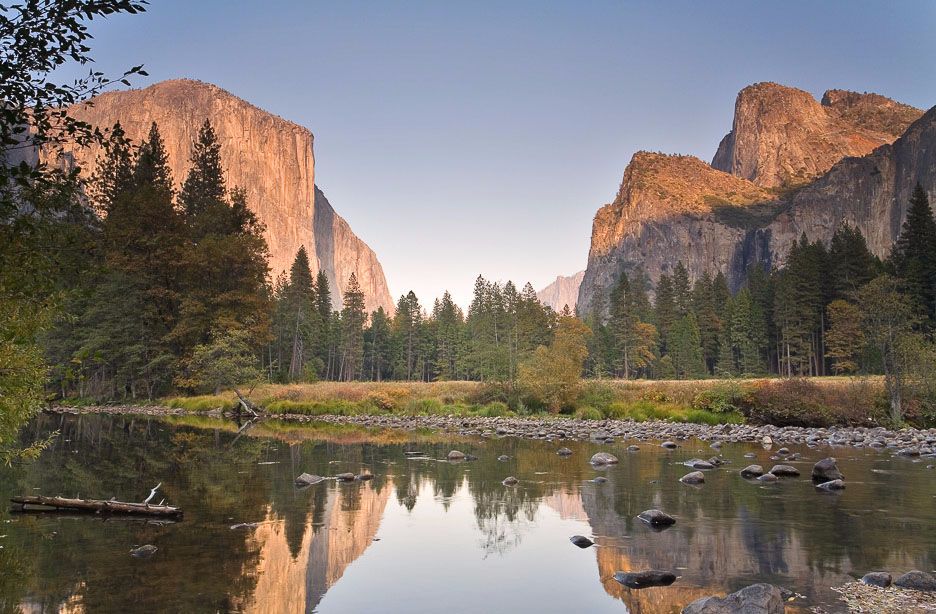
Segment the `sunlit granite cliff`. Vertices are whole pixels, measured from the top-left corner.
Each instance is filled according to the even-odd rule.
[[[258,108],[214,85],[186,79],[159,82],[144,89],[105,93],[71,109],[70,115],[104,129],[118,121],[133,142],[144,138],[152,122],[157,122],[168,153],[174,180],[180,185],[188,169],[192,142],[205,119],[209,119],[218,134],[228,187],[238,186],[246,189],[248,205],[266,227],[265,235],[270,251],[270,269],[274,277],[289,267],[300,246],[306,246],[313,270],[324,269],[334,287],[343,293],[351,272],[355,272],[365,292],[368,309],[393,307],[382,268],[372,250],[352,232],[347,222],[338,215],[315,184],[315,164],[312,133],[307,129]],[[69,151],[70,161],[87,170],[93,169],[100,147]],[[339,294],[334,294],[336,305],[340,303]]]
[[[805,233],[809,239],[827,241],[843,222],[860,228],[875,254],[886,257],[897,237],[912,187],[919,182],[933,199],[936,195],[936,109],[925,113],[879,95],[829,90],[819,103],[808,93],[774,84],[756,84],[739,93],[732,132],[722,140],[711,166],[695,157],[638,152],[627,167],[617,197],[595,214],[587,268],[580,287],[577,305],[580,313],[607,312],[607,297],[622,272],[644,272],[654,282],[682,261],[693,279],[720,271],[738,288],[752,263],[768,267],[782,265],[793,242]]]

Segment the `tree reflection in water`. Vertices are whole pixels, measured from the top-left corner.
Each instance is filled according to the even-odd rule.
[[[610,481],[595,485],[588,459],[598,446],[566,442],[574,453],[569,459],[556,455],[554,444],[517,440],[460,440],[450,435],[265,423],[235,441],[236,426],[225,421],[192,418],[163,420],[124,416],[42,416],[24,436],[35,438],[59,428],[61,435],[37,462],[0,470],[0,496],[36,492],[106,498],[142,499],[156,482],[164,483],[159,496],[185,509],[185,521],[166,527],[138,521],[67,516],[1,515],[0,612],[159,610],[285,612],[345,610],[369,605],[384,610],[428,611],[459,594],[454,610],[491,606],[484,596],[502,586],[497,606],[551,609],[566,595],[590,611],[615,609],[615,600],[623,600],[632,612],[672,612],[701,595],[729,592],[758,580],[792,586],[818,603],[835,602],[828,588],[871,569],[933,569],[936,529],[929,519],[935,490],[922,465],[870,450],[835,451],[850,482],[842,495],[817,494],[805,479],[765,487],[736,476],[746,451],[757,451],[763,464],[770,462],[764,449],[727,445],[723,451],[735,464],[708,474],[704,488],[690,488],[677,482],[686,469],[677,462],[702,452],[698,441],[671,453],[647,444],[637,455],[615,448],[623,462],[602,472]],[[616,570],[670,568],[682,576],[671,588],[628,591],[611,578]],[[322,475],[370,470],[375,480],[345,484],[330,481],[299,491],[292,479],[303,471]],[[654,506],[678,517],[676,526],[656,534],[634,518]],[[158,554],[147,561],[130,558],[129,548],[146,542],[159,546]],[[453,446],[479,455],[477,462],[452,463],[442,460]],[[567,543],[572,532],[594,535],[597,545],[583,552]],[[520,484],[506,488],[501,482],[508,474],[520,478]],[[422,449],[428,458],[409,459],[405,450]],[[826,453],[804,449],[806,457],[815,461]],[[237,523],[255,523],[256,528],[230,528]]]

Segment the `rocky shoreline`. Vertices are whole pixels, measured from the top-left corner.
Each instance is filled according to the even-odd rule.
[[[711,425],[655,421],[637,422],[625,420],[581,420],[557,416],[527,417],[479,417],[379,415],[328,415],[312,416],[292,414],[277,414],[269,417],[279,420],[301,423],[322,422],[332,424],[407,430],[426,429],[451,432],[471,436],[507,436],[551,441],[558,440],[576,440],[609,443],[624,440],[647,441],[660,440],[677,442],[694,438],[715,444],[745,442],[780,445],[791,444],[865,447],[890,450],[899,455],[911,457],[936,455],[936,429],[914,429],[889,430],[882,427],[841,427],[815,428],[736,424]],[[91,414],[100,413],[157,416],[194,415],[190,411],[159,406],[120,406],[53,407],[47,411],[58,413]],[[220,410],[199,415],[222,416]]]

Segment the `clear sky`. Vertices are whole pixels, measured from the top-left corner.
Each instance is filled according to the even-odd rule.
[[[315,136],[316,180],[340,215],[378,253],[394,297],[412,288],[426,305],[447,287],[459,303],[467,304],[475,276],[532,283],[538,290],[559,274],[571,274],[586,267],[592,217],[599,206],[613,199],[630,156],[639,149],[692,154],[709,161],[721,137],[729,130],[736,91],[753,82],[774,81],[808,90],[818,96],[829,87],[876,92],[925,109],[936,104],[936,1],[725,2],[517,1],[422,2],[154,0],[145,15],[109,19],[94,26],[97,67],[111,73],[143,62],[151,77],[135,81],[140,86],[178,76],[213,82],[252,103],[311,129]]]

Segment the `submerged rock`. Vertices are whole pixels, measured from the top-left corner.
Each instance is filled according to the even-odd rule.
[[[463,452],[456,450],[451,450],[447,455],[447,459],[451,461],[452,460],[463,460],[467,457]]]
[[[839,491],[844,490],[846,486],[844,481],[839,479],[829,481],[820,483],[816,485],[816,489],[827,491]]]
[[[639,519],[646,523],[656,527],[661,527],[670,526],[676,523],[676,519],[662,511],[657,509],[651,509],[640,513],[638,516]]]
[[[584,536],[579,535],[575,535],[570,538],[570,540],[572,543],[580,548],[587,548],[593,545],[594,542],[588,538]]]
[[[671,441],[665,441],[659,445],[663,448],[666,449],[674,449],[678,447],[677,444]]]
[[[154,545],[148,544],[142,546],[136,547],[130,550],[130,555],[136,558],[147,558],[153,556],[159,549]]]
[[[640,450],[638,449],[640,449],[638,445],[630,445],[625,449],[629,452],[635,452]]]
[[[355,475],[355,480],[360,481],[368,481],[374,479],[375,475],[368,473],[363,473],[356,476]]]
[[[341,473],[336,475],[335,478],[339,481],[346,482],[355,481],[355,474],[348,472],[344,472],[346,473]]]
[[[770,473],[766,473],[756,478],[759,482],[770,483],[776,482],[780,479],[774,474]]]
[[[740,475],[745,478],[756,478],[762,476],[764,473],[763,467],[757,464],[753,464],[746,467],[740,471]]]
[[[681,477],[679,481],[686,484],[701,484],[705,482],[705,478],[704,474],[700,471],[695,471]]]
[[[603,476],[598,476],[591,480],[591,482],[599,484],[606,483],[609,479]]]
[[[614,579],[626,587],[634,589],[638,589],[657,586],[670,586],[676,579],[676,575],[671,572],[656,570],[644,570],[642,571],[633,571],[629,572],[619,571],[614,574]]]
[[[511,486],[516,485],[519,481],[516,477],[512,476],[509,476],[502,481],[503,485],[507,486]]]
[[[497,459],[498,461],[503,462],[510,460],[510,457],[507,455],[500,455]]]
[[[683,464],[698,470],[710,470],[715,468],[715,464],[701,459],[691,459]]]
[[[561,456],[569,456],[573,454],[572,450],[566,447],[563,447],[558,450],[557,451],[556,453]]]
[[[594,465],[600,465],[615,464],[619,462],[617,457],[609,453],[605,452],[598,452],[593,455],[590,460],[590,463]]]
[[[691,603],[682,610],[682,614],[784,614],[784,600],[781,591],[778,587],[768,584],[762,583],[752,585],[730,594],[723,598],[714,596],[702,598]]]
[[[902,575],[893,581],[894,586],[902,588],[928,592],[932,591],[936,591],[936,579],[931,574],[917,570],[913,570]]]
[[[305,473],[303,473],[294,479],[297,486],[308,486],[316,484],[321,482],[325,480],[325,478],[321,476]]]
[[[861,582],[868,585],[886,588],[892,584],[892,577],[890,573],[884,572],[870,572],[861,578]]]

